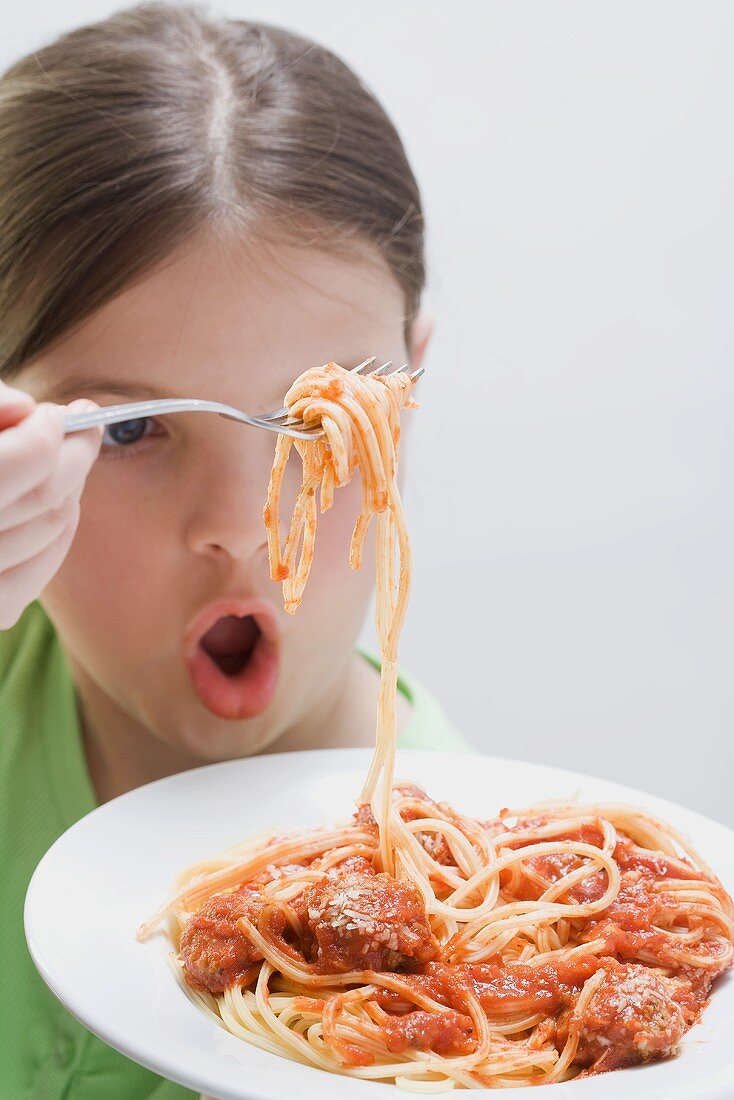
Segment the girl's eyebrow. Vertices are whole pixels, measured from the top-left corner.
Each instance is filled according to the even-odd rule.
[[[43,390],[42,400],[60,402],[95,394],[106,393],[133,398],[160,398],[176,396],[142,382],[130,382],[117,378],[91,378],[83,376],[72,376],[53,382]]]

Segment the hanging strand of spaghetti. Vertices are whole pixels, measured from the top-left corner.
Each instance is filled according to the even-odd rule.
[[[404,373],[379,377],[354,375],[332,362],[301,375],[284,398],[291,417],[301,417],[306,424],[321,424],[325,438],[311,441],[278,438],[264,515],[267,530],[271,578],[282,582],[285,609],[293,614],[301,601],[313,559],[316,534],[318,490],[322,512],[332,506],[335,488],[347,484],[359,469],[362,485],[362,505],[350,543],[349,562],[353,569],[361,568],[365,540],[373,515],[377,515],[376,552],[376,624],[381,661],[375,753],[359,800],[370,803],[379,828],[381,857],[385,870],[394,871],[390,821],[396,733],[397,647],[407,605],[410,584],[411,556],[403,508],[396,480],[401,407],[413,406],[411,377]],[[280,539],[280,503],[286,466],[293,444],[302,460],[302,481],[283,550]]]

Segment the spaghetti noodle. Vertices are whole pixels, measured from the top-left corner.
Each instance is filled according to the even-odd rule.
[[[281,485],[292,442],[279,437],[265,511],[272,577],[282,581],[286,608],[295,612],[308,578],[316,537],[318,492],[322,511],[331,506],[335,490],[361,471],[363,506],[353,536],[349,561],[358,568],[370,519],[377,514],[377,622],[382,664],[375,753],[354,819],[338,827],[254,839],[183,873],[173,899],[139,932],[143,937],[167,914],[181,977],[195,1002],[232,1033],[268,1051],[351,1077],[394,1082],[412,1091],[549,1083],[668,1055],[699,1016],[715,978],[731,965],[734,952],[734,908],[726,891],[681,835],[647,814],[627,806],[551,803],[503,813],[488,822],[467,817],[415,787],[393,786],[397,642],[409,590],[410,553],[396,475],[400,409],[411,403],[411,381],[405,374],[363,379],[330,364],[300,376],[285,398],[291,413],[324,427],[324,439],[295,443],[303,463],[303,481],[283,550],[279,537]]]

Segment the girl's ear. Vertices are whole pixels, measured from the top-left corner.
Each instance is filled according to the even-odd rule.
[[[420,367],[427,347],[433,332],[433,319],[425,312],[421,310],[416,317],[411,327],[408,347],[410,364],[415,369]]]

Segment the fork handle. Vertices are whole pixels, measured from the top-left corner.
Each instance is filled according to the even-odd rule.
[[[257,417],[253,417],[231,406],[218,402],[199,399],[157,399],[147,401],[126,403],[102,407],[88,412],[67,415],[64,420],[64,434],[85,430],[90,427],[119,423],[130,420],[181,412],[210,412],[247,425],[267,430],[272,433],[283,433],[299,439],[312,440],[318,434],[313,429],[299,430],[278,422],[273,422]]]
[[[156,399],[151,401],[131,402],[108,406],[82,413],[67,415],[64,420],[64,428],[65,434],[84,430],[90,427],[120,423],[130,420],[178,412],[205,411],[220,413],[233,411],[227,406],[219,403],[196,399]],[[246,420],[258,427],[253,417]],[[243,421],[246,414],[242,414]]]
[[[142,418],[150,414],[150,405],[158,406],[159,402],[149,401],[111,405],[77,414],[68,414],[64,419],[64,428],[65,434],[85,430],[91,427],[124,422],[128,420]]]

